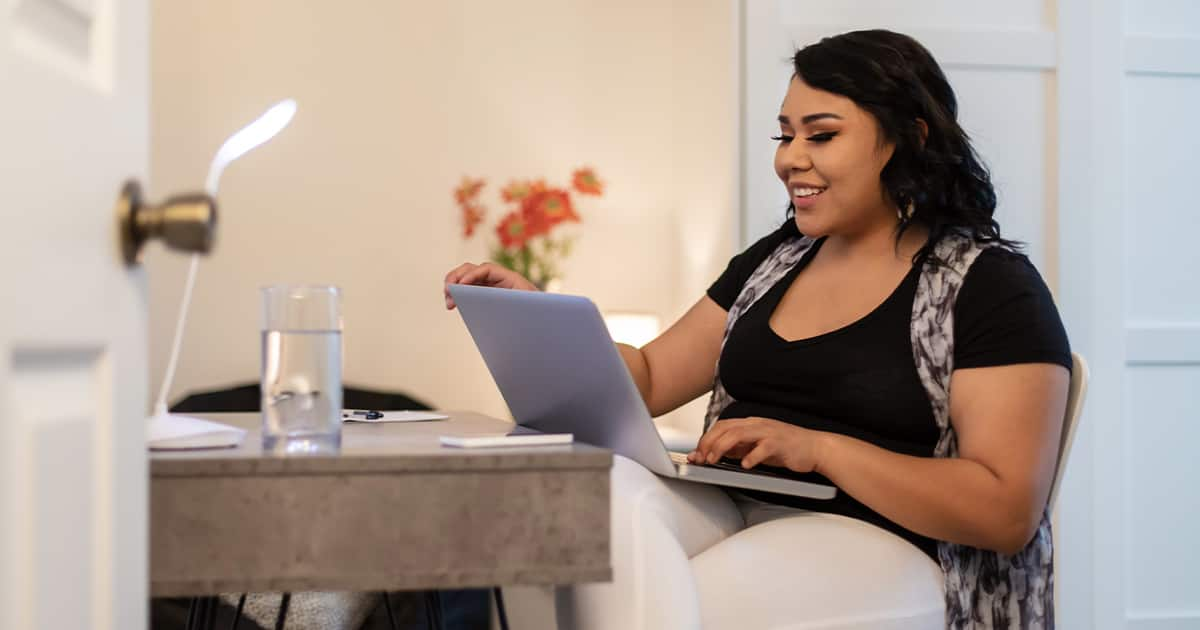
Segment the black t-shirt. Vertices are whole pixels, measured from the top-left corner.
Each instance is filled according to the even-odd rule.
[[[769,327],[769,319],[788,288],[819,250],[823,239],[814,244],[797,265],[737,320],[718,361],[721,381],[735,402],[723,411],[720,419],[756,416],[780,420],[811,429],[845,434],[903,454],[931,457],[939,435],[930,402],[917,373],[911,346],[910,320],[920,271],[916,265],[883,303],[861,319],[835,331],[789,343]],[[954,364],[956,369],[1028,363],[1052,363],[1072,367],[1068,340],[1048,288],[1025,256],[1000,248],[988,248],[975,260],[964,279],[954,309]],[[791,220],[732,259],[724,273],[708,290],[709,297],[728,311],[752,272],[787,237],[798,233]],[[812,510],[841,514],[870,522],[900,535],[936,559],[936,542],[895,524],[842,492],[827,501],[748,491],[755,498]],[[816,473],[810,475],[811,481],[830,483]]]

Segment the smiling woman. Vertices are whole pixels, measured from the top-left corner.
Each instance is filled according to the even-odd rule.
[[[729,555],[743,572],[714,586],[696,579],[705,627],[786,626],[924,628],[939,621],[952,628],[1053,628],[1052,537],[1047,510],[1072,362],[1067,338],[1047,286],[1015,244],[1003,239],[993,215],[997,199],[988,174],[957,121],[957,100],[929,51],[907,36],[887,31],[860,31],[829,38],[795,53],[793,75],[778,115],[780,130],[774,168],[792,199],[783,225],[737,256],[689,312],[645,348],[618,347],[651,413],[658,416],[711,390],[705,433],[688,459],[698,465],[735,457],[744,467],[781,466],[839,488],[837,498],[822,501],[747,491],[707,494],[672,480],[651,481],[622,462],[614,468],[614,528],[645,528],[646,513],[665,512],[663,532],[683,550],[644,562],[637,541],[655,534],[614,532],[614,584],[573,590],[573,609],[601,610],[628,597],[625,591],[675,583],[672,565],[698,554]],[[529,282],[506,270],[465,264],[447,274],[446,281],[529,289]],[[763,540],[767,520],[786,522],[789,542],[765,550],[733,541]],[[830,544],[849,550],[888,548],[889,562],[851,554],[845,562],[821,554]],[[766,597],[782,575],[787,596]],[[622,620],[606,619],[595,627],[624,627]],[[651,510],[642,506],[647,497],[661,497]]]
[[[817,159],[817,177],[826,169],[832,178],[851,171],[868,181],[869,192],[859,189],[843,195],[882,193],[882,198],[845,198],[842,207],[866,207],[882,205],[892,208],[899,221],[899,235],[914,225],[922,225],[931,233],[918,254],[927,256],[936,242],[950,230],[966,230],[977,243],[998,243],[1013,249],[1015,243],[1001,239],[995,218],[996,196],[987,170],[958,121],[958,101],[941,68],[925,48],[907,36],[878,30],[848,33],[799,50],[794,57],[795,72],[779,116],[781,130],[775,164],[777,174],[788,184],[792,159]],[[799,132],[808,149],[793,149],[790,142]],[[858,165],[845,165],[845,159],[865,159]],[[800,208],[792,194],[793,209]]]
[[[760,495],[752,499],[857,517],[902,536],[937,560],[945,576],[947,626],[1040,627],[1053,625],[1050,531],[1045,509],[1071,362],[1065,334],[1045,284],[1013,244],[1001,238],[994,218],[995,194],[987,173],[957,122],[953,90],[928,52],[909,37],[884,31],[865,31],[830,38],[795,54],[795,72],[781,108],[775,170],[791,194],[790,221],[733,261],[708,295],[729,312],[707,431],[693,458],[743,457],[743,465],[773,464],[822,475],[844,491],[829,505]],[[1004,401],[997,393],[1024,399],[1020,405]]]

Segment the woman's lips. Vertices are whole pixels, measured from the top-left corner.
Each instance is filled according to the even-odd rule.
[[[818,199],[822,196],[826,189],[821,189],[820,191],[814,194],[802,195],[793,195],[792,198],[793,205],[797,208],[808,208],[815,204]]]

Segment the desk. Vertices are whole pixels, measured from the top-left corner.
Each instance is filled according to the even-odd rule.
[[[415,590],[611,581],[609,515],[610,451],[581,444],[551,447],[472,450],[441,448],[436,439],[442,434],[475,435],[508,431],[512,424],[478,414],[448,411],[450,420],[418,423],[344,424],[342,452],[335,456],[282,458],[262,454],[259,413],[196,415],[249,429],[244,444],[238,449],[152,453],[150,457],[150,592],[152,596],[199,596],[230,592]]]

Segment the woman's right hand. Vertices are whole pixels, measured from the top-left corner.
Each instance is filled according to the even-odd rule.
[[[518,273],[492,262],[486,262],[479,265],[471,263],[463,263],[452,270],[445,276],[444,295],[447,310],[451,310],[456,306],[450,294],[448,289],[451,284],[461,284],[476,285],[512,289],[538,291],[537,287]]]

